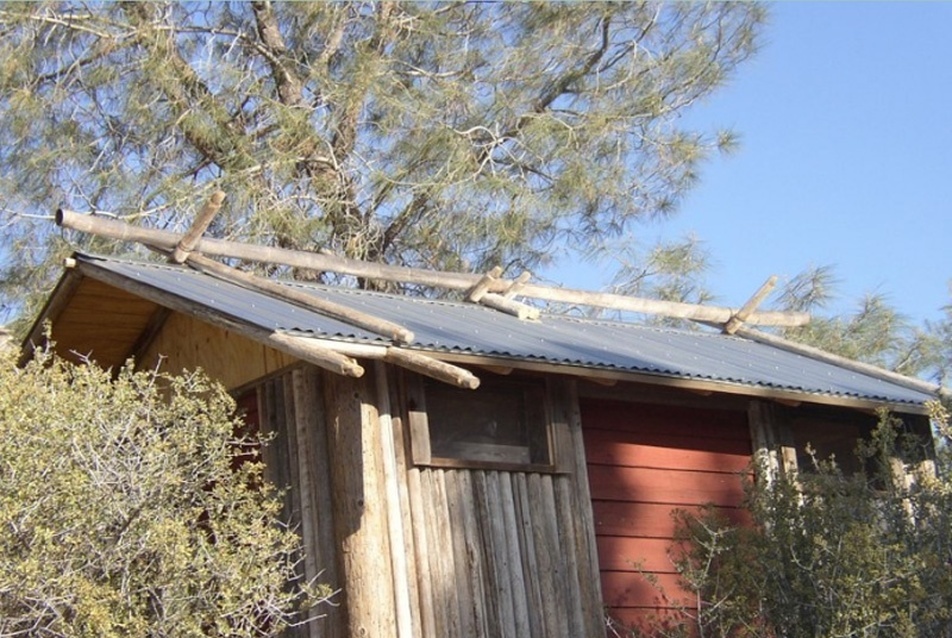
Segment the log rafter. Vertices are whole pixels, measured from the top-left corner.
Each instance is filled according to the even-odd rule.
[[[327,254],[254,245],[211,238],[201,238],[194,250],[208,256],[218,256],[342,274],[373,280],[409,283],[464,292],[471,291],[486,275],[431,270],[374,263]],[[740,313],[732,308],[648,299],[616,294],[547,286],[516,280],[497,278],[489,282],[487,292],[505,296],[516,284],[519,297],[647,314],[656,314],[723,326]],[[133,241],[171,251],[180,242],[180,235],[174,232],[136,227],[117,220],[60,209],[56,214],[57,223],[62,227],[125,241]],[[781,311],[753,311],[745,313],[744,324],[751,325],[793,327],[805,325],[811,320],[808,313]]]

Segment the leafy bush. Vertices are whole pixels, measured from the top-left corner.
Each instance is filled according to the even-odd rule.
[[[899,420],[884,413],[870,441],[858,443],[857,450],[865,470],[848,476],[831,460],[815,459],[812,471],[746,485],[752,525],[733,526],[710,509],[697,516],[679,512],[680,541],[673,550],[685,590],[696,597],[697,603],[692,609],[682,608],[676,617],[657,618],[644,634],[655,636],[775,637],[780,638],[871,637],[934,638],[952,635],[952,481],[949,471],[950,433],[948,413],[939,405],[934,406],[938,451],[938,472],[931,463],[903,463],[897,459],[915,459],[915,441],[905,439]]]
[[[24,368],[17,368],[10,352],[0,362],[0,636],[265,636],[277,634],[297,617],[296,610],[319,601],[311,587],[292,585],[299,548],[298,536],[276,521],[280,506],[273,489],[263,481],[261,464],[255,460],[256,441],[238,433],[240,424],[228,394],[200,373],[177,376],[123,369],[116,378],[94,365],[75,366],[49,353],[40,353]]]

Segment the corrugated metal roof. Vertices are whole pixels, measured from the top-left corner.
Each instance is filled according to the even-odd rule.
[[[415,332],[414,349],[531,361],[763,387],[810,394],[849,397],[894,403],[921,404],[935,397],[928,394],[801,355],[739,337],[710,332],[678,330],[544,313],[539,322],[525,321],[475,304],[392,295],[358,290],[289,283],[322,298],[395,322]],[[76,256],[85,263],[203,305],[245,323],[272,330],[282,330],[334,340],[361,343],[390,343],[383,337],[270,296],[218,280],[185,267],[87,256]]]

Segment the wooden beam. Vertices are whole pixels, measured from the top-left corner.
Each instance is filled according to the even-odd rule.
[[[531,273],[528,271],[524,271],[512,282],[502,295],[505,299],[511,299],[515,297],[528,282],[531,277]]]
[[[778,278],[774,275],[769,278],[757,291],[728,321],[724,326],[723,332],[727,334],[734,334],[750,316],[770,293],[776,285]]]
[[[226,194],[221,191],[216,191],[210,198],[203,207],[190,229],[179,241],[173,251],[169,261],[182,264],[194,249],[219,210]]]
[[[486,293],[480,297],[478,303],[502,312],[516,317],[521,320],[538,320],[541,314],[539,309],[524,304],[495,293]]]
[[[504,270],[500,267],[496,266],[488,273],[484,274],[472,289],[471,288],[466,297],[467,301],[474,302],[479,302],[497,280]]]
[[[354,360],[347,356],[313,343],[312,339],[279,332],[273,332],[266,336],[266,344],[306,361],[314,363],[320,367],[344,376],[355,377],[361,377],[364,373],[364,369]]]
[[[196,253],[187,255],[187,263],[198,270],[235,284],[263,292],[347,323],[387,337],[399,343],[411,343],[415,337],[413,332],[397,324],[334,302],[328,301],[294,288],[227,266]]]
[[[462,368],[413,351],[391,347],[386,350],[384,360],[404,368],[465,389],[476,389],[480,383],[479,379],[469,371]]]
[[[463,291],[469,290],[481,280],[482,275],[443,272],[373,263],[317,253],[243,244],[216,239],[202,238],[194,249],[207,255],[223,256],[321,271],[328,271],[383,281],[404,282]],[[519,292],[520,296],[558,302],[593,306],[639,313],[656,314],[723,325],[734,315],[733,311],[728,308],[638,298],[621,295],[527,284]],[[140,242],[168,250],[174,249],[181,236],[171,232],[135,227],[120,221],[60,209],[56,213],[57,224],[63,227],[120,240]],[[809,314],[800,312],[753,312],[747,318],[747,324],[782,326],[800,326],[809,322]],[[492,283],[488,292],[505,293],[513,283],[500,279]]]

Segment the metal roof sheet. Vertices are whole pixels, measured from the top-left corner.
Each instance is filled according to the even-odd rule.
[[[743,338],[710,332],[680,330],[609,321],[584,319],[544,313],[540,321],[526,321],[474,304],[394,295],[359,290],[289,283],[314,295],[402,325],[415,333],[415,340],[408,348],[550,363],[771,388],[797,392],[920,405],[934,397],[926,393],[805,356]],[[346,342],[387,344],[387,339],[288,302],[204,275],[186,267],[77,255],[84,263],[198,303],[245,323],[271,330],[281,330]]]

